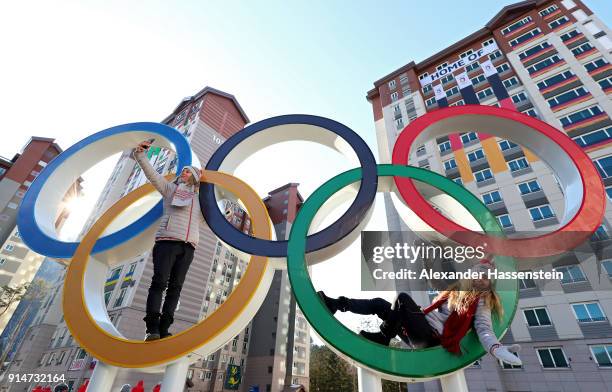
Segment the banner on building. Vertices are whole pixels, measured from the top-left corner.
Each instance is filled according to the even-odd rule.
[[[448,106],[448,102],[445,90],[444,89],[441,84],[436,84],[438,85],[433,86],[433,88],[438,107],[444,107]]]
[[[241,367],[238,365],[229,364],[227,367],[224,388],[230,390],[238,390],[241,382]]]
[[[479,104],[479,101],[474,89],[472,82],[466,72],[457,75],[456,78],[461,95],[463,100],[465,104]]]
[[[510,97],[507,90],[502,81],[496,68],[493,64],[491,60],[487,60],[480,63],[482,69],[501,107],[509,109],[516,110],[515,106]]]
[[[420,83],[422,87],[424,87],[445,76],[480,59],[481,57],[489,54],[494,52],[498,49],[497,44],[493,43],[483,47],[476,51],[464,57],[453,63],[449,64],[433,73],[420,79]]]

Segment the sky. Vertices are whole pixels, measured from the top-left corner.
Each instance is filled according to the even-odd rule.
[[[252,122],[281,114],[304,113],[329,117],[350,127],[362,136],[376,154],[377,150],[371,106],[364,98],[374,81],[413,60],[419,62],[480,28],[504,6],[516,1],[423,2],[411,1],[248,1],[55,1],[1,2],[0,7],[0,111],[2,115],[0,155],[10,158],[24,146],[32,135],[54,138],[64,149],[90,134],[115,125],[139,121],[162,121],[184,97],[193,95],[207,85],[235,95]],[[251,185],[263,198],[268,191],[292,181],[300,183],[300,191],[306,197],[330,177],[353,166],[342,155],[303,141],[269,147],[245,161],[236,174]],[[73,218],[67,225],[73,236],[84,218],[83,212],[93,205],[114,163],[112,158],[84,173],[85,198],[74,205],[80,219]],[[314,273],[315,286],[328,287],[335,296],[342,290],[353,292],[354,288],[333,286],[333,278],[340,270],[358,278],[358,272],[340,264],[353,256],[340,255],[331,262],[339,264],[335,269],[326,267]],[[609,0],[586,0],[586,4],[609,26],[612,19],[612,7]],[[371,228],[385,229],[382,200],[378,200]]]

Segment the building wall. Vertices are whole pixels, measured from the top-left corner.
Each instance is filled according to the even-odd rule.
[[[0,180],[0,286],[8,285],[12,287],[20,286],[31,282],[43,261],[44,257],[30,250],[22,241],[16,225],[17,214],[21,201],[32,182],[49,162],[63,150],[52,139],[37,137],[32,137],[20,153],[16,155],[10,163],[4,166],[8,168]],[[58,209],[55,219],[55,227],[59,231],[69,214],[68,204],[63,203]],[[16,300],[0,318],[0,335],[5,328],[20,303]],[[69,190],[64,197],[64,202],[81,195],[81,178]]]
[[[375,82],[375,87],[367,94],[373,110],[380,160],[387,163],[398,134],[415,118],[438,108],[432,89],[415,83],[423,75],[434,73],[441,64],[457,61],[462,53],[482,47],[493,39],[500,50],[490,56],[507,88],[517,110],[545,121],[576,140],[594,161],[612,155],[612,133],[591,145],[585,145],[578,137],[599,129],[610,132],[612,109],[610,82],[604,82],[612,73],[610,31],[581,1],[527,1],[505,7],[483,28],[420,63],[411,63]],[[608,203],[603,226],[586,246],[603,250],[595,257],[594,253],[574,253],[572,263],[579,263],[586,280],[571,282],[550,282],[544,287],[521,289],[517,313],[503,341],[521,343],[523,368],[507,369],[489,355],[465,371],[470,390],[481,391],[504,390],[606,390],[612,388],[607,363],[598,363],[590,347],[612,345],[612,328],[608,319],[612,309],[612,287],[605,267],[609,256],[611,210]],[[504,228],[510,237],[519,232],[550,231],[558,228],[564,209],[563,192],[547,165],[521,146],[502,150],[503,140],[499,138],[480,138],[474,141],[462,141],[460,135],[448,135],[412,148],[409,161],[413,165],[428,168],[458,182],[482,199],[489,192],[498,190],[503,200],[487,205],[500,220],[507,215],[513,223]],[[483,72],[477,67],[468,72],[482,105],[500,105],[494,94],[483,94],[489,87],[487,79],[478,78]],[[571,305],[596,301],[605,317],[597,320],[578,320]],[[561,348],[569,366],[550,368],[543,365],[537,350]],[[552,325],[529,326],[524,311],[544,307]],[[456,85],[454,78],[450,77],[433,83],[442,83],[450,105],[464,105],[461,95],[453,90]],[[406,230],[394,209],[389,197],[385,199],[390,230]],[[555,215],[547,219],[533,220],[529,208],[549,204]],[[566,101],[548,102],[553,97],[579,87],[585,88],[588,94]],[[563,118],[596,105],[600,109],[581,121],[566,122]],[[522,195],[518,184],[537,179],[541,190]],[[511,171],[508,162],[522,157],[530,164],[522,170]],[[485,168],[492,170],[492,180],[477,181],[473,173]],[[570,80],[552,84],[550,78],[569,71],[574,75]],[[412,386],[422,390],[441,390],[438,381]],[[542,32],[522,42],[511,41],[538,27]],[[612,180],[604,167],[599,166],[605,186],[612,185]],[[470,152],[483,149],[484,159],[469,161]],[[527,22],[510,32],[504,29],[522,20]],[[423,292],[414,294],[421,304],[428,300]],[[585,65],[601,58],[599,67]],[[553,58],[547,67],[535,65]],[[449,166],[451,158],[455,160],[456,167]],[[545,86],[540,83],[545,80],[550,82]],[[450,142],[451,149],[443,149]]]

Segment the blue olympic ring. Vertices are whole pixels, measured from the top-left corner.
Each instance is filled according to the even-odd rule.
[[[188,142],[184,136],[175,129],[163,124],[148,122],[141,122],[120,125],[98,132],[78,142],[52,160],[32,183],[22,202],[18,213],[17,222],[21,236],[28,247],[37,253],[52,257],[63,258],[71,258],[80,242],[73,242],[61,241],[46,234],[40,227],[35,214],[35,208],[43,187],[53,173],[57,169],[76,153],[89,145],[119,134],[140,131],[157,134],[174,145],[178,160],[178,172],[185,166],[191,164],[191,150]],[[108,250],[133,238],[141,233],[153,224],[162,216],[163,208],[162,200],[141,217],[124,228],[100,238],[96,243],[92,251],[93,254]]]

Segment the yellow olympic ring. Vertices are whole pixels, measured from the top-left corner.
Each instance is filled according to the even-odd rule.
[[[90,261],[90,253],[95,243],[104,231],[119,214],[139,199],[154,191],[152,184],[145,184],[119,200],[100,217],[83,238],[69,264],[64,284],[63,301],[64,318],[70,331],[77,342],[99,360],[107,364],[127,368],[142,368],[169,363],[200,349],[202,355],[212,352],[220,347],[241,331],[253,317],[263,301],[271,283],[274,271],[267,258],[262,256],[251,256],[243,277],[224,303],[208,317],[191,327],[173,336],[160,340],[145,343],[126,339],[110,333],[115,327],[106,325],[104,329],[90,313],[90,306],[105,310],[95,303],[94,295],[87,297],[85,281],[88,264],[93,262],[102,263],[94,259]],[[200,180],[222,187],[232,193],[243,202],[252,220],[253,232],[258,238],[271,239],[272,235],[269,216],[266,207],[255,191],[242,181],[232,176],[221,172],[204,170]],[[101,267],[108,267],[106,263]]]

